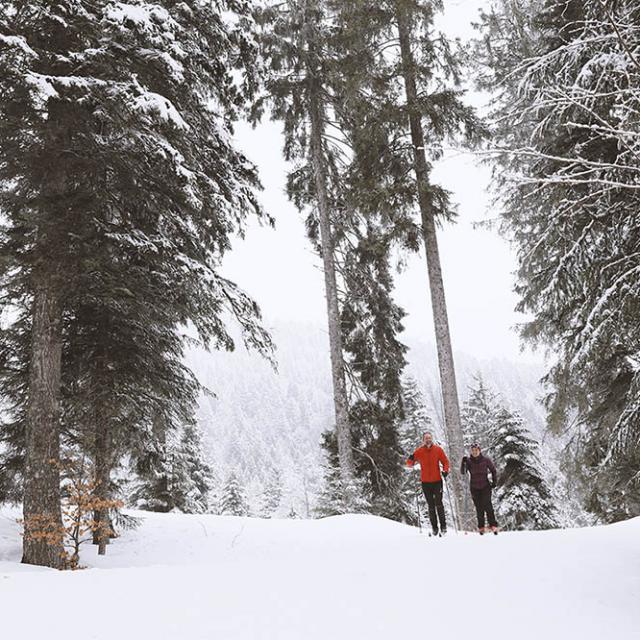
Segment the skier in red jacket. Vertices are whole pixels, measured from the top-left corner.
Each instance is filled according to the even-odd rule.
[[[443,449],[433,442],[433,436],[430,432],[426,432],[423,437],[423,445],[414,451],[407,461],[408,467],[413,467],[415,463],[420,463],[422,489],[428,505],[430,521],[434,535],[445,535],[447,530],[443,500],[443,485],[442,476],[446,478],[449,472],[449,461]]]

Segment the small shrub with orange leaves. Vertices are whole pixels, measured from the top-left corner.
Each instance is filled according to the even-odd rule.
[[[108,515],[110,511],[121,508],[123,504],[121,500],[99,497],[96,490],[99,484],[91,470],[82,458],[69,458],[59,463],[62,477],[61,495],[62,527],[56,522],[56,518],[48,514],[31,516],[26,520],[19,520],[24,530],[23,536],[25,540],[39,540],[58,547],[62,542],[64,549],[63,567],[73,570],[80,568],[79,559],[81,545],[95,538],[107,539],[113,535],[109,517],[97,520],[96,513]]]
[[[65,533],[65,546],[68,550],[67,566],[72,569],[79,568],[79,554],[81,545],[95,537],[99,539],[108,539],[114,533],[111,527],[109,518],[96,519],[96,514],[101,513],[107,516],[111,510],[120,508],[124,505],[121,500],[100,497],[96,491],[99,486],[94,474],[86,466],[83,459],[76,458],[65,460],[63,474],[63,489],[62,510]]]

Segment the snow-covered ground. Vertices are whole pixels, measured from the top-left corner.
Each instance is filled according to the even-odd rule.
[[[504,533],[498,536],[454,535],[444,539],[428,539],[410,527],[370,516],[346,516],[310,521],[138,513],[144,524],[110,544],[107,557],[97,558],[94,547],[86,547],[83,562],[92,568],[75,572],[62,572],[19,565],[20,541],[14,510],[0,511],[0,637],[31,639],[178,640],[387,640],[401,638],[447,639],[626,640],[640,637],[640,518],[608,527],[540,532]]]

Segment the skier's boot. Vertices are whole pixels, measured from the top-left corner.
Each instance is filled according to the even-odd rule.
[[[479,529],[479,533],[480,535],[484,535],[486,529],[484,528],[486,527],[480,527]]]
[[[492,526],[491,529],[494,535],[498,535],[498,527],[496,526]]]
[[[446,536],[447,532],[447,530],[448,529],[444,528],[440,530],[439,536],[442,537]]]
[[[428,534],[430,538],[431,537],[437,537],[439,536],[439,532],[438,529],[433,529],[431,533]]]

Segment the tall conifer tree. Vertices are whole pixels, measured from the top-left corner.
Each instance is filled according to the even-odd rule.
[[[238,4],[236,25],[228,27],[218,6],[194,2],[120,3],[71,0],[52,4],[0,2],[0,64],[5,71],[0,79],[0,204],[8,217],[0,239],[2,291],[22,323],[3,333],[3,357],[29,378],[3,377],[2,383],[15,400],[14,416],[24,418],[25,468],[24,480],[25,562],[61,566],[61,546],[54,533],[60,529],[58,460],[60,417],[68,423],[61,397],[65,344],[84,329],[99,357],[94,363],[72,361],[93,380],[83,388],[93,393],[108,376],[109,367],[124,367],[126,358],[109,362],[117,337],[108,329],[122,313],[130,322],[132,345],[178,331],[190,321],[206,345],[225,348],[234,347],[221,318],[227,310],[241,323],[246,341],[266,353],[270,342],[256,322],[259,314],[256,304],[218,272],[219,258],[229,247],[231,233],[241,232],[245,215],[260,212],[253,192],[258,185],[253,167],[231,146],[231,125],[255,84],[251,73],[233,75],[233,68],[255,69],[246,6]],[[107,472],[112,460],[113,425],[127,423],[126,403],[119,403],[115,417],[93,406],[94,452]],[[157,413],[168,419],[186,409],[193,396],[163,396],[161,388],[148,388],[128,399],[144,407],[147,422]],[[159,348],[169,370],[181,356],[185,338],[177,337]],[[76,324],[86,310],[91,324],[101,322],[94,333]],[[150,316],[125,316],[139,310],[138,303],[152,308]],[[15,345],[29,335],[27,350]],[[44,538],[38,529],[55,535]]]
[[[505,231],[516,241],[519,261],[517,291],[520,297],[519,309],[532,317],[522,332],[527,341],[553,349],[555,362],[546,379],[552,389],[547,401],[550,426],[558,432],[570,431],[569,459],[578,458],[587,507],[608,521],[640,514],[640,384],[638,315],[640,307],[640,225],[637,184],[640,131],[636,114],[640,108],[640,61],[638,57],[640,7],[633,1],[612,2],[565,0],[538,0],[534,2],[495,2],[483,20],[483,38],[476,57],[483,62],[480,77],[482,87],[498,88],[494,106],[495,131],[499,147],[496,181],[502,206]]]
[[[519,415],[502,408],[496,412],[494,425],[491,433],[490,454],[498,469],[498,484],[495,493],[495,502],[500,526],[510,530],[527,529],[549,529],[557,526],[557,511],[547,482],[544,476],[544,469],[538,455],[538,445],[525,428]]]
[[[345,50],[355,46],[360,55],[345,58],[344,69],[350,81],[345,88],[349,108],[338,113],[346,122],[351,121],[353,160],[361,186],[356,192],[367,211],[373,206],[385,214],[398,245],[416,251],[421,237],[426,252],[439,362],[447,441],[452,459],[458,459],[462,451],[462,438],[454,367],[435,226],[454,217],[454,208],[448,192],[432,182],[430,176],[433,161],[441,157],[444,141],[456,139],[473,145],[485,131],[471,108],[464,105],[460,85],[460,62],[447,39],[433,30],[434,12],[442,8],[441,3],[390,0],[382,2],[360,2],[354,0],[340,3],[339,15]],[[453,478],[458,505],[462,494],[459,478]],[[413,221],[416,209],[419,213],[419,224]]]
[[[354,469],[341,325],[335,250],[341,213],[335,178],[336,153],[328,142],[328,129],[331,118],[331,78],[336,73],[335,58],[331,56],[327,45],[330,35],[327,20],[327,4],[325,0],[290,0],[260,12],[261,22],[264,28],[262,42],[271,73],[266,98],[256,104],[255,117],[260,116],[266,104],[270,103],[272,117],[283,122],[285,139],[284,153],[287,160],[297,163],[288,180],[288,195],[300,209],[311,209],[307,221],[311,238],[322,260],[324,277],[336,432],[340,464],[341,486],[348,493],[353,491]]]

